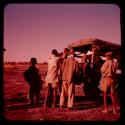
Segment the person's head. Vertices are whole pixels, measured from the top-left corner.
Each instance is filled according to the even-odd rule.
[[[64,48],[64,53],[68,53],[69,51],[69,49],[68,48]]]
[[[36,58],[31,58],[31,64],[33,65],[37,64],[37,62]]]
[[[58,54],[57,50],[55,49],[53,49],[52,52],[53,55],[57,56]]]
[[[107,52],[105,55],[107,60],[112,59],[113,59],[113,52]]]
[[[87,55],[85,53],[83,56],[84,61],[85,60],[87,59]]]
[[[72,55],[74,54],[74,50],[71,48],[70,47],[69,54]]]
[[[87,61],[87,55],[85,53],[82,58],[82,63],[88,62]]]

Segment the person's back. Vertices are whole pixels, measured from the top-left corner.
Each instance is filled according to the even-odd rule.
[[[58,82],[58,76],[57,78],[58,73],[57,75],[58,71],[58,64],[57,66],[58,62],[58,57],[54,55],[50,55],[52,56],[48,59],[48,70],[46,78],[46,82],[49,83]]]
[[[40,83],[40,77],[38,68],[37,68],[34,66],[30,66],[28,70],[27,69],[28,75],[28,82],[29,84],[34,86],[35,87],[39,87]]]
[[[52,54],[50,58],[48,60],[48,69],[47,74],[45,80],[46,81],[45,85],[46,89],[45,96],[44,106],[45,108],[48,104],[48,101],[49,97],[52,97],[52,95],[48,95],[51,94],[53,94],[53,99],[52,98],[53,102],[52,106],[53,108],[56,107],[57,90],[58,86],[58,80],[59,82],[58,73],[58,68],[59,70],[58,62],[59,58],[58,55],[57,57],[58,53],[56,49],[53,49],[51,53]]]
[[[42,88],[42,83],[43,83],[41,79],[41,77],[39,73],[39,69],[35,66],[37,63],[36,58],[31,58],[31,65],[23,74],[24,78],[28,83],[30,85],[29,92],[29,100],[30,98],[32,105],[34,102],[34,96],[36,96],[37,103],[38,101],[39,103],[39,98],[40,92]]]

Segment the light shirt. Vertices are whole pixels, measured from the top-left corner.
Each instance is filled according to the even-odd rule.
[[[54,56],[56,55],[51,55],[51,56],[48,60],[48,70],[50,70],[54,67],[57,67],[57,64],[59,57]]]

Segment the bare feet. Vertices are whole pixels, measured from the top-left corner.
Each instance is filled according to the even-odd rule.
[[[56,108],[58,106],[54,104],[53,103],[52,108]]]
[[[43,107],[46,108],[47,106],[45,103]]]
[[[116,114],[116,110],[113,110],[113,114]]]

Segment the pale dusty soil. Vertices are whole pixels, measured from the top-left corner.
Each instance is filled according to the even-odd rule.
[[[26,121],[24,120],[43,121],[51,121],[49,120],[56,121],[114,121],[119,119],[120,117],[120,110],[118,106],[117,114],[112,114],[111,103],[110,99],[109,102],[109,112],[110,113],[106,114],[101,113],[103,106],[102,98],[101,96],[97,99],[92,99],[86,98],[82,89],[82,84],[75,87],[76,91],[75,93],[76,97],[75,98],[74,109],[70,111],[69,112],[66,108],[62,109],[61,110],[58,106],[56,109],[49,107],[45,109],[43,107],[45,89],[43,84],[43,90],[41,91],[40,104],[38,105],[30,106],[28,103],[27,94],[29,86],[28,85],[24,80],[22,74],[22,72],[28,67],[26,66],[16,66],[12,67],[11,65],[11,68],[5,68],[4,71],[4,89],[3,87],[4,93],[4,115],[7,120],[21,120]],[[41,75],[43,80],[47,70],[47,65],[42,65],[44,66],[39,66],[40,72]],[[58,94],[58,103],[59,101],[59,92]]]

